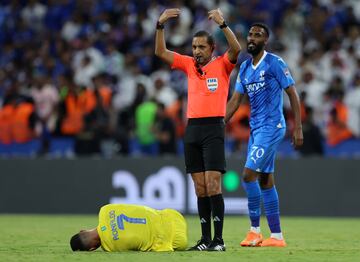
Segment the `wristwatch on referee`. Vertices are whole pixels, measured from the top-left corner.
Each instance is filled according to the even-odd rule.
[[[220,30],[221,29],[223,29],[227,27],[228,25],[227,26],[225,19],[221,25],[219,25]]]
[[[160,30],[164,29],[164,25],[162,24],[158,21],[157,21],[156,25],[156,29],[159,30]]]

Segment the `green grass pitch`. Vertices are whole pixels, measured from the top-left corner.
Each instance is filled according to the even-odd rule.
[[[360,219],[330,218],[308,218],[282,217],[282,227],[289,247],[283,248],[241,248],[239,243],[245,235],[249,225],[247,217],[243,216],[227,216],[225,221],[224,238],[227,248],[227,252],[133,252],[111,253],[104,252],[100,249],[94,252],[71,252],[69,245],[69,238],[80,229],[91,228],[97,226],[97,219],[95,215],[87,216],[43,215],[0,215],[0,261],[105,261],[132,261],[136,262],[147,261],[165,261],[169,262],[186,261],[202,261],[206,262],[217,261],[310,261],[360,261]],[[198,220],[195,216],[187,217],[189,229],[189,244],[194,244],[200,235],[200,228]],[[266,238],[269,234],[265,220],[262,219],[262,228]]]

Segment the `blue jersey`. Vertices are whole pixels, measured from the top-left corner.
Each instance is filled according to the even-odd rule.
[[[235,87],[235,91],[243,94],[247,93],[249,97],[251,110],[250,126],[252,130],[265,126],[277,128],[285,128],[285,122],[283,114],[283,89],[287,88],[295,83],[290,73],[287,65],[282,58],[271,53],[264,51],[264,54],[256,66],[252,65],[252,58],[246,60],[241,64]]]

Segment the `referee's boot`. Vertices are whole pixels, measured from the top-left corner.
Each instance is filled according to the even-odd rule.
[[[224,242],[222,238],[214,238],[213,240],[206,249],[206,251],[226,251],[226,248]]]
[[[211,241],[212,240],[208,239],[202,237],[200,240],[198,240],[197,244],[192,247],[189,248],[188,251],[205,251],[209,245]]]

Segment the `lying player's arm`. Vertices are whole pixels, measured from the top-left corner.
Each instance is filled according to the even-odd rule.
[[[244,95],[238,92],[234,91],[234,92],[230,100],[228,101],[226,109],[225,123],[227,123],[231,118],[238,108]]]
[[[229,45],[228,54],[229,59],[234,65],[237,61],[237,57],[241,50],[241,46],[236,37],[230,28],[225,24],[225,20],[222,13],[220,9],[218,8],[219,9],[212,10],[208,12],[209,16],[208,18],[213,20],[220,26],[224,34]]]
[[[301,119],[301,115],[300,102],[299,97],[296,90],[294,86],[293,85],[285,89],[290,101],[291,106],[295,119],[295,124],[293,137],[293,141],[292,142],[295,148],[296,148],[300,147],[303,143],[303,137]]]
[[[172,51],[169,51],[166,47],[166,45],[164,33],[164,23],[170,18],[178,17],[180,13],[180,9],[175,8],[173,9],[166,9],[160,16],[157,25],[155,40],[155,55],[157,56],[170,65],[173,64],[174,59],[174,55]]]

